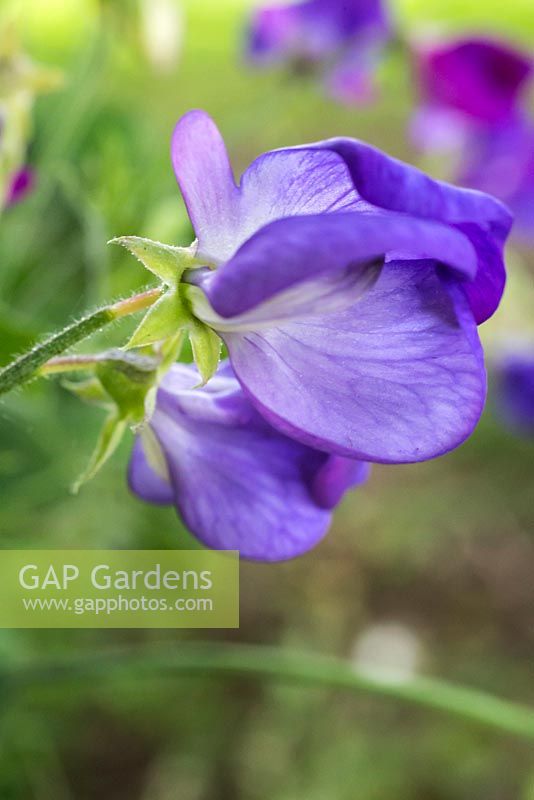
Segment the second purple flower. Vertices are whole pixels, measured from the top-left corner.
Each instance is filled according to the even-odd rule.
[[[372,95],[374,70],[383,47],[391,34],[391,26],[383,0],[306,0],[285,5],[266,5],[257,9],[252,18],[248,35],[248,56],[255,65],[268,65],[281,62],[289,63],[297,71],[321,70],[328,93],[336,99],[347,103],[365,101]]]

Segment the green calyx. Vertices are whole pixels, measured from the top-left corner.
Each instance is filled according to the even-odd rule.
[[[114,239],[110,242],[119,244],[127,249],[153,274],[160,279],[165,289],[161,297],[147,312],[127,344],[128,349],[158,345],[172,341],[181,330],[187,332],[191,343],[194,358],[201,376],[203,385],[210,379],[216,370],[219,362],[221,349],[221,340],[211,328],[194,316],[186,291],[187,285],[183,283],[184,271],[205,266],[197,257],[197,245],[196,241],[188,248],[175,247],[139,237],[127,236]]]
[[[93,477],[115,452],[128,428],[148,435],[148,422],[154,410],[158,384],[166,372],[178,358],[186,334],[190,341],[203,386],[216,371],[220,359],[221,341],[216,332],[194,315],[188,292],[188,284],[183,282],[185,272],[205,266],[197,257],[196,241],[188,248],[175,247],[136,236],[125,236],[110,241],[127,248],[161,283],[160,288],[147,291],[133,299],[143,298],[143,308],[149,308],[124,349],[105,352],[93,357],[85,357],[77,366],[90,369],[92,375],[85,381],[64,383],[65,387],[85,401],[106,409],[108,413],[87,468],[73,486],[74,492]],[[123,316],[125,312],[125,300],[111,308],[112,319]],[[126,310],[129,314],[136,310],[133,303],[129,302]]]

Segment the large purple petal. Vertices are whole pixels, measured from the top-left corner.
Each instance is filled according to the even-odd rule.
[[[354,189],[348,170],[338,156],[328,152],[291,150],[263,154],[251,164],[242,177],[239,189],[235,185],[224,143],[213,121],[203,111],[192,111],[185,115],[176,126],[172,143],[172,157],[175,173],[186,203],[192,223],[199,241],[199,251],[217,263],[228,260],[244,242],[261,227],[270,222],[287,216],[344,211],[364,206]]]
[[[394,213],[352,212],[287,218],[269,224],[262,228],[243,245],[234,257],[215,272],[204,288],[210,302],[217,313],[224,317],[234,317],[250,310],[276,294],[322,275],[350,268],[361,276],[361,282],[366,286],[373,259],[384,258],[386,253],[397,252],[416,259],[441,259],[456,270],[463,278],[474,278],[477,267],[476,254],[468,238],[453,228],[428,220],[414,218]]]
[[[337,153],[347,165],[356,190],[363,199],[376,207],[399,212],[417,217],[436,220],[459,228],[468,234],[478,252],[479,269],[476,277],[469,289],[468,297],[477,322],[482,322],[494,313],[500,301],[505,283],[505,271],[503,259],[503,248],[512,224],[511,214],[502,203],[490,196],[477,191],[461,188],[432,179],[416,168],[392,158],[367,144],[351,139],[333,139],[311,145],[303,145],[304,149],[323,149]]]
[[[404,215],[439,222],[465,230],[478,252],[478,272],[469,290],[469,299],[477,321],[481,322],[494,312],[502,294],[505,278],[502,250],[511,225],[511,216],[504,206],[492,197],[433,180],[415,168],[389,157],[369,145],[350,139],[336,139],[267,153],[256,160],[243,176],[239,190],[235,186],[224,146],[212,121],[202,112],[194,111],[182,118],[176,128],[173,141],[173,164],[199,240],[199,252],[216,263],[223,263],[233,256],[237,249],[260,228],[270,222],[291,216],[330,214],[349,211],[369,212],[372,208],[398,212]]]
[[[461,289],[441,276],[434,263],[387,263],[375,285],[350,309],[335,315],[320,316],[266,330],[223,334],[237,377],[266,419],[285,433],[315,447],[364,460],[396,463],[420,461],[437,456],[457,446],[472,432],[481,413],[485,397],[485,372],[474,320]]]
[[[346,459],[337,459],[285,437],[267,424],[246,398],[227,365],[222,365],[212,382],[202,389],[192,390],[187,387],[198,382],[198,375],[192,366],[176,364],[163,380],[151,426],[164,454],[169,481],[165,482],[152,470],[140,439],[136,443],[130,466],[129,479],[133,491],[150,502],[173,502],[189,528],[207,546],[218,549],[238,549],[243,557],[268,561],[290,558],[306,551],[325,535],[331,519],[329,511],[347,489],[362,482],[366,476],[366,468],[354,460],[345,465]]]
[[[229,427],[207,423],[200,428],[164,414],[158,414],[153,423],[167,456],[177,507],[187,526],[207,546],[218,549],[237,549],[243,557],[264,560],[281,560],[301,554],[315,545],[325,535],[331,520],[330,515],[314,502],[303,477],[308,449],[265,428]]]
[[[194,110],[187,113],[176,125],[171,142],[171,156],[174,169],[189,215],[199,242],[199,248],[205,256],[216,259],[220,258],[220,252],[232,246],[233,235],[232,231],[236,215],[236,206],[238,202],[238,190],[235,184],[231,166],[223,139],[215,124],[204,111]]]
[[[241,198],[235,249],[263,226],[278,219],[298,215],[313,215],[356,210],[366,210],[367,206],[356,192],[346,165],[333,153],[308,150],[288,149],[265,153],[252,162],[241,178],[240,187]]]
[[[230,317],[223,317],[215,311],[207,298],[215,275],[210,272],[203,275],[199,269],[194,276],[195,283],[204,291],[188,290],[188,296],[195,316],[220,333],[227,331],[247,331],[276,326],[286,321],[293,321],[319,314],[323,315],[337,312],[352,306],[376,280],[383,265],[383,258],[370,260],[364,262],[348,263],[345,267],[304,280],[294,285],[268,296],[268,289],[274,285],[274,281],[270,281],[270,286],[262,285],[260,281],[253,281],[260,297],[267,297],[249,310]],[[291,281],[291,275],[286,275],[287,281]],[[225,288],[223,283],[222,291],[224,295]]]

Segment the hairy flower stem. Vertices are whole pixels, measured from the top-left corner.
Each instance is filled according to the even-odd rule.
[[[14,690],[28,688],[33,689],[72,680],[87,680],[121,678],[188,675],[222,677],[229,675],[332,689],[342,689],[385,697],[440,712],[508,734],[534,740],[534,710],[474,689],[452,685],[440,680],[418,677],[407,680],[379,678],[358,670],[349,662],[312,653],[297,652],[253,645],[188,644],[181,641],[178,648],[166,646],[149,647],[142,650],[126,649],[111,651],[91,657],[84,655],[53,659],[37,664],[0,668],[0,685],[12,696]]]
[[[147,308],[153,304],[161,295],[161,288],[154,288],[102,308],[69,325],[60,332],[56,333],[27,352],[5,367],[0,372],[0,395],[31,380],[49,360],[65,351],[117,319]]]

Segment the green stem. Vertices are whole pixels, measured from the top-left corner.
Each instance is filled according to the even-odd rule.
[[[440,680],[421,677],[400,681],[381,679],[358,670],[347,661],[310,653],[301,653],[260,646],[240,645],[194,644],[181,643],[179,649],[160,646],[142,651],[129,649],[109,652],[90,658],[78,656],[27,667],[20,665],[4,673],[3,678],[8,688],[34,688],[71,680],[121,677],[126,673],[131,677],[153,677],[157,674],[222,677],[232,675],[302,685],[340,689],[385,697],[440,712],[505,733],[512,734],[528,739],[534,739],[534,710],[516,704],[473,689],[452,685]]]
[[[31,380],[47,362],[117,319],[135,313],[152,305],[161,293],[161,288],[155,288],[102,308],[69,325],[60,332],[55,334],[15,360],[0,371],[0,395]]]

